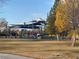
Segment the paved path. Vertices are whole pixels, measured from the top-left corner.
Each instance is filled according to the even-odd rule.
[[[33,59],[35,58],[26,57],[14,55],[8,54],[4,54],[0,53],[0,59]]]

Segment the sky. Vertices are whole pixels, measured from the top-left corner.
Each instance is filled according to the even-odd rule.
[[[46,19],[47,15],[47,12],[48,14],[50,10],[54,3],[54,0],[10,0],[2,7],[4,8],[0,9],[0,17],[4,17],[8,22],[10,24],[20,23],[24,22],[28,22],[34,20],[35,18],[39,18]]]

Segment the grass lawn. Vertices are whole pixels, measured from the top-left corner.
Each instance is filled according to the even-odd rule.
[[[0,52],[3,53],[7,53],[20,55],[25,56],[32,57],[38,59],[58,59],[56,58],[60,59],[58,58],[63,59],[63,58],[66,59],[74,59],[79,58],[79,49],[78,44],[79,46],[78,42],[79,44],[79,40],[76,41],[76,46],[74,47],[71,46],[71,41],[70,40],[68,41],[69,40],[65,41],[54,41],[56,40],[52,41],[33,41],[19,40],[0,40]]]

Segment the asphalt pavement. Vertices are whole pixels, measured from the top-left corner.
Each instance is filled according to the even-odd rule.
[[[15,55],[10,54],[6,54],[0,53],[0,59],[33,59],[35,58],[26,57]]]

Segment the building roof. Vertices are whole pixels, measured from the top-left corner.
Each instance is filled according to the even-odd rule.
[[[46,22],[44,21],[31,21],[31,23],[26,24],[28,23],[24,24],[15,24],[9,27],[12,28],[25,28],[32,29],[32,28],[36,29],[41,27],[37,26],[38,25],[46,24]]]

